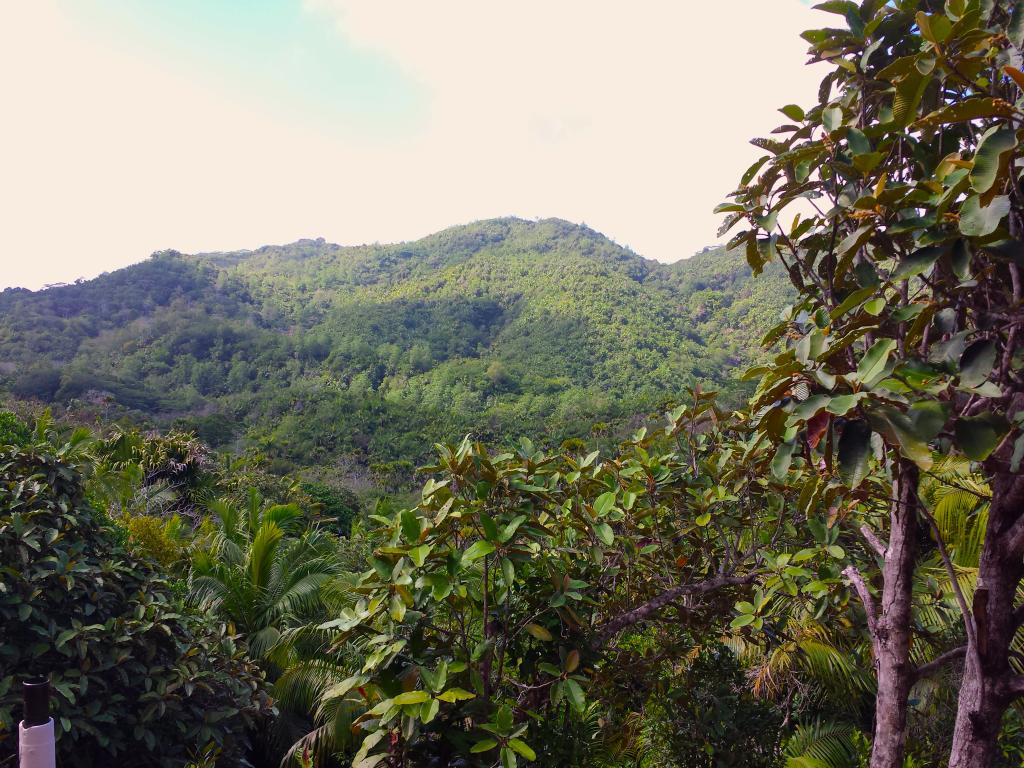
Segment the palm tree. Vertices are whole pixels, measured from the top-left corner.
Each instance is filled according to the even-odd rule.
[[[244,637],[253,658],[269,660],[285,629],[315,618],[321,604],[321,588],[339,570],[333,538],[324,531],[308,527],[302,510],[295,504],[265,505],[256,489],[250,489],[245,509],[240,509],[228,500],[218,499],[207,505],[217,527],[208,546],[198,548],[193,556],[190,585],[195,599],[231,622]]]

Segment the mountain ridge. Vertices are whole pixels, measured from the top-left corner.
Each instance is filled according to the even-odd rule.
[[[419,461],[430,453],[432,443],[472,432],[497,443],[525,434],[552,443],[602,430],[679,397],[686,386],[697,383],[740,393],[734,370],[759,358],[757,339],[790,295],[786,283],[775,269],[753,281],[741,256],[716,248],[669,265],[646,259],[589,228],[558,219],[534,221],[503,218],[452,227],[416,241],[386,245],[338,246],[317,238],[247,251],[194,254],[160,251],[146,261],[90,280],[37,292],[0,292],[0,391],[12,399],[34,399],[79,411],[92,409],[158,426],[178,424],[225,448],[260,450],[283,466],[323,466],[344,457],[364,466]]]

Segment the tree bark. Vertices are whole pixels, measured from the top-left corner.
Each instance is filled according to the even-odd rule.
[[[912,462],[902,459],[897,466],[893,486],[894,492],[890,510],[890,535],[883,566],[883,591],[871,634],[877,681],[874,730],[870,768],[902,768],[904,758],[909,694],[915,679],[915,671],[910,659],[913,573],[916,559],[918,469]]]
[[[964,673],[960,691],[949,764],[949,768],[989,768],[994,760],[997,740],[1005,710],[1020,693],[1020,685],[1009,664],[1011,644],[1021,620],[1014,604],[1017,586],[1024,575],[1022,536],[1024,529],[1024,478],[1005,472],[996,474],[993,484],[993,499],[989,512],[972,610],[976,641],[968,645]]]

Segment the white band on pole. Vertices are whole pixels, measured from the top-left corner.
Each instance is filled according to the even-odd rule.
[[[55,768],[55,741],[54,722],[52,718],[45,724],[26,728],[23,720],[19,725],[19,762],[20,768]]]

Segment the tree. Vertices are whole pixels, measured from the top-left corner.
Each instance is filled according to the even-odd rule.
[[[62,765],[181,766],[191,753],[213,743],[225,765],[243,765],[249,738],[249,728],[271,712],[260,673],[240,654],[226,627],[180,603],[173,585],[150,566],[125,551],[110,520],[87,501],[88,455],[82,452],[84,433],[79,431],[67,442],[0,448],[0,763],[15,758],[14,723],[21,693],[14,681],[33,676],[48,676],[54,691],[53,713],[58,737],[58,759]]]
[[[366,655],[354,675],[322,689],[320,713],[346,712],[366,737],[353,765],[409,765],[420,759],[517,762],[532,759],[542,723],[585,715],[591,676],[607,665],[633,634],[664,622],[707,630],[724,625],[738,596],[751,598],[751,611],[733,622],[739,627],[759,628],[764,620],[757,612],[769,599],[748,586],[765,571],[776,575],[775,589],[795,589],[795,578],[836,560],[836,550],[826,535],[820,544],[802,548],[806,506],[767,470],[773,455],[758,448],[765,439],[715,409],[712,396],[695,392],[695,403],[674,409],[662,430],[639,430],[618,452],[607,457],[546,454],[524,439],[518,452],[495,455],[466,439],[459,445],[439,446],[439,458],[415,508],[369,518],[382,526],[369,571],[351,586],[352,602],[321,629],[331,629],[330,648],[360,642]],[[665,655],[683,652],[684,636],[665,631]],[[792,562],[798,541],[802,565]]]
[[[723,230],[743,221],[752,226],[731,239],[731,247],[743,247],[754,271],[778,258],[801,296],[768,340],[788,339],[786,350],[765,369],[754,402],[767,431],[788,453],[804,453],[821,471],[818,482],[840,509],[872,500],[889,504],[887,527],[877,531],[865,520],[864,536],[880,557],[882,582],[880,600],[856,567],[846,571],[863,604],[871,636],[878,684],[871,768],[902,765],[909,689],[921,671],[910,661],[912,578],[922,531],[936,528],[918,498],[918,480],[932,468],[932,451],[955,452],[974,462],[994,491],[973,603],[955,586],[966,633],[965,669],[950,765],[959,768],[990,765],[1003,711],[1024,689],[1008,653],[1021,617],[1014,604],[1024,565],[1024,480],[1019,473],[1024,397],[1020,372],[1022,217],[1024,212],[1019,175],[1022,73],[1018,68],[1024,36],[1024,14],[1019,3],[972,0],[877,2],[825,2],[820,8],[841,15],[847,27],[806,31],[812,59],[831,65],[812,109],[790,104],[781,110],[789,120],[772,138],[752,141],[768,153],[745,173],[732,201],[718,207],[729,215]],[[889,479],[889,491],[880,496],[865,478],[874,466]],[[789,225],[780,215],[799,201],[802,208]]]
[[[227,500],[216,500],[208,507],[215,520],[216,529],[209,546],[196,548],[192,556],[190,584],[195,600],[231,622],[241,632],[251,657],[265,659],[277,644],[284,629],[317,607],[321,587],[339,570],[333,555],[334,541],[320,529],[306,529],[302,510],[295,504],[265,506],[257,491],[251,488],[245,509],[239,509]]]

